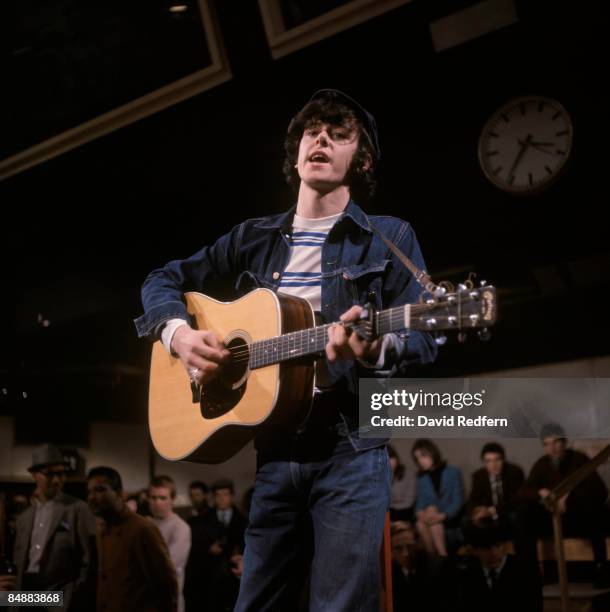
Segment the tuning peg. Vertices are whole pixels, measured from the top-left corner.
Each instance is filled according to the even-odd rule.
[[[477,335],[480,341],[487,342],[491,337],[491,333],[488,328],[485,327],[477,331]]]
[[[462,331],[460,331],[457,336],[458,342],[463,343],[465,343],[467,339],[467,335],[466,332]]]
[[[442,346],[447,343],[447,336],[444,334],[440,334],[434,338],[435,342],[437,345]]]

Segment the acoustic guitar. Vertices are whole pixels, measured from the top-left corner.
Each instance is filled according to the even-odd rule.
[[[169,460],[183,460],[218,464],[234,455],[265,426],[297,427],[308,415],[313,397],[315,358],[324,354],[329,324],[316,325],[313,309],[306,300],[260,288],[233,302],[221,302],[199,293],[189,292],[184,295],[193,328],[213,330],[223,341],[231,354],[230,363],[223,368],[222,374],[201,388],[192,384],[180,360],[170,355],[160,342],[154,342],[151,360],[149,396],[149,428],[154,446],[160,455]],[[377,312],[370,308],[365,309],[366,317],[349,326],[363,338],[372,339],[385,333],[412,330],[435,331],[453,329],[462,330],[488,327],[496,321],[496,289],[490,285],[477,288],[460,285],[457,291],[448,293],[441,289],[426,302],[400,306]]]

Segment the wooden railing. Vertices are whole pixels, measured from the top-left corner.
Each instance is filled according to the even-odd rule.
[[[569,612],[569,594],[562,524],[560,499],[570,492],[580,483],[590,475],[601,465],[607,461],[610,456],[610,443],[587,463],[561,481],[549,494],[543,501],[548,510],[552,512],[554,536],[555,553],[558,565],[562,612]]]

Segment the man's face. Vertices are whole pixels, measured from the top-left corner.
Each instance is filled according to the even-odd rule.
[[[297,165],[298,172],[301,180],[316,190],[328,192],[344,183],[353,157],[358,147],[359,133],[357,128],[348,124],[340,126],[323,123],[312,123],[306,127],[300,142]]]
[[[482,566],[491,569],[498,569],[507,553],[507,546],[505,542],[503,543],[499,543],[488,548],[474,548],[474,554],[479,560]]]
[[[566,447],[566,443],[565,439],[553,436],[549,436],[551,437],[544,438],[542,442],[544,451],[547,456],[553,460],[558,460],[562,459],[565,453]]]
[[[503,466],[503,460],[502,456],[498,453],[488,452],[483,457],[483,464],[486,470],[490,476],[498,476],[501,474]]]
[[[104,517],[114,513],[118,506],[120,498],[118,493],[112,489],[107,478],[98,476],[90,479],[87,484],[88,496],[88,503],[92,513],[96,516]]]
[[[199,510],[203,509],[207,507],[207,495],[202,489],[198,488],[191,488],[190,491],[190,497],[192,505],[195,509]]]
[[[215,507],[220,510],[227,510],[232,507],[233,503],[233,495],[229,488],[222,488],[214,491],[214,499]]]
[[[170,489],[166,487],[149,487],[149,501],[151,514],[156,518],[166,518],[172,513],[172,501]]]
[[[401,567],[406,568],[412,567],[417,548],[415,533],[411,528],[407,530],[401,531],[391,538],[392,554],[394,559]]]
[[[52,499],[63,490],[67,475],[66,467],[62,464],[57,464],[44,467],[31,473],[36,483],[37,489],[40,494],[47,499]]]
[[[13,497],[11,507],[12,505],[12,515],[16,516],[27,509],[29,505],[28,498],[24,495],[18,494]]]

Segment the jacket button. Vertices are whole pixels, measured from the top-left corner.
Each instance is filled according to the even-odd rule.
[[[272,276],[274,280],[275,280],[279,279],[280,275],[280,273],[276,271],[275,273],[274,271]]]

